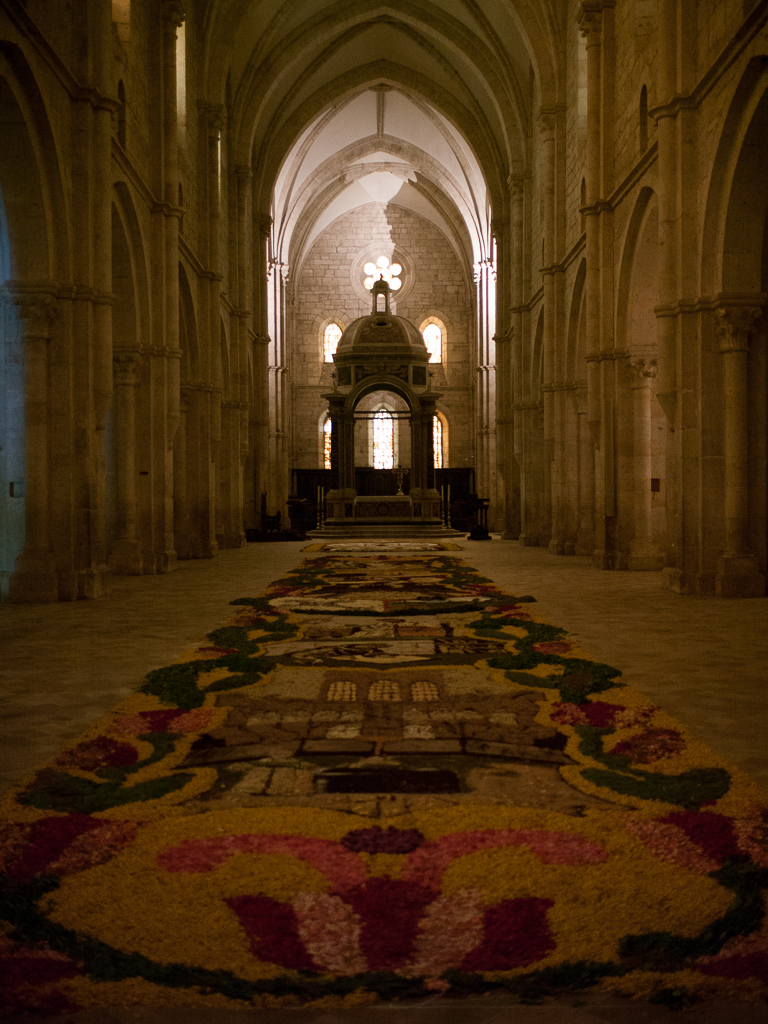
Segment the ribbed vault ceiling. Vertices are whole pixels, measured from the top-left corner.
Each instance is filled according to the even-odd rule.
[[[276,256],[295,268],[319,232],[337,217],[371,201],[390,202],[416,212],[436,224],[450,240],[465,267],[488,257],[491,217],[503,209],[508,174],[527,169],[527,140],[535,110],[557,100],[552,73],[557,45],[550,0],[531,3],[500,0],[397,0],[387,3],[314,0],[213,0],[206,9],[203,94],[215,101],[227,97],[238,163],[253,166],[256,208],[273,216]]]

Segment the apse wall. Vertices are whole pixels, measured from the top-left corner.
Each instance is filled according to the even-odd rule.
[[[293,311],[289,358],[293,403],[293,465],[297,468],[319,468],[322,464],[318,430],[327,403],[321,396],[332,389],[332,364],[323,363],[323,335],[325,327],[334,320],[344,328],[353,320],[371,312],[370,294],[363,288],[363,262],[383,254],[403,264],[403,287],[394,297],[392,312],[412,320],[419,328],[430,315],[439,319],[446,329],[442,364],[430,364],[433,388],[443,396],[436,407],[448,419],[450,468],[473,465],[472,381],[470,363],[472,312],[470,293],[464,273],[448,240],[431,222],[400,206],[373,202],[339,217],[320,234],[304,261],[297,279],[293,283]]]

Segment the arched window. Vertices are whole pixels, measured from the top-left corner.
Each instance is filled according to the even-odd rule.
[[[439,469],[443,469],[443,426],[439,416],[433,415],[433,440],[434,468]]]
[[[394,419],[390,411],[383,409],[378,409],[371,421],[372,427],[372,464],[374,469],[393,469],[395,465],[394,438]]]
[[[422,334],[427,348],[430,354],[430,363],[442,363],[443,331],[439,323],[433,320],[422,329]]]
[[[342,335],[342,329],[339,324],[334,322],[325,327],[323,342],[324,356],[324,362],[329,363],[333,362],[333,356],[337,349],[338,343]]]
[[[331,419],[327,418],[323,426],[323,467],[326,469],[332,469],[331,452],[331,445],[332,423]]]

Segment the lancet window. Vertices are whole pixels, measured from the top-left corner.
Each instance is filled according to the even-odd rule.
[[[336,352],[339,341],[342,335],[342,329],[339,324],[334,322],[326,326],[324,333],[323,343],[324,353],[324,362],[328,363],[333,362],[333,356]]]
[[[430,363],[438,363],[442,362],[443,337],[444,332],[441,325],[433,320],[427,323],[422,329],[422,334],[426,346],[430,354]]]
[[[439,417],[436,414],[433,418],[433,438],[434,468],[443,469],[443,425]]]
[[[328,417],[323,426],[323,465],[325,469],[332,469],[331,452],[332,421]]]

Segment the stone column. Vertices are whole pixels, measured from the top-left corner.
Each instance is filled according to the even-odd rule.
[[[633,392],[633,445],[632,452],[634,472],[634,499],[633,503],[634,537],[630,543],[627,564],[628,570],[657,571],[663,568],[664,557],[658,545],[653,541],[651,527],[652,498],[651,487],[652,466],[651,407],[653,382],[657,371],[656,359],[632,358],[628,362],[631,388]]]
[[[117,505],[118,533],[109,556],[110,568],[114,573],[141,575],[143,564],[141,546],[137,538],[136,461],[136,392],[140,382],[140,356],[136,353],[117,353],[114,357],[114,380],[116,411],[117,453]]]
[[[614,117],[613,104],[615,57],[613,29],[613,0],[582,0],[579,16],[580,28],[586,39],[588,88],[587,104],[586,243],[586,275],[585,286],[588,423],[597,449],[595,472],[595,547],[592,561],[598,568],[615,569],[615,519],[616,513],[614,440],[616,412],[615,405],[614,296],[613,211],[607,200],[613,189]]]
[[[26,463],[25,496],[25,547],[15,562],[15,570],[9,581],[9,600],[13,602],[51,602],[59,600],[59,588],[56,562],[51,548],[49,486],[49,348],[52,322],[57,310],[55,297],[49,293],[31,291],[25,292],[18,288],[12,290],[13,301],[18,306],[24,341],[24,375]]]
[[[522,177],[512,175],[508,181],[511,203],[512,250],[511,254],[512,272],[511,352],[509,362],[511,380],[509,413],[513,420],[511,454],[514,459],[516,476],[519,483],[518,514],[503,535],[503,539],[523,539],[525,532],[527,479],[525,469],[525,459],[526,413],[524,409],[525,348],[524,329],[524,258],[524,186]]]
[[[179,222],[182,212],[177,206],[179,178],[178,163],[177,45],[177,30],[185,20],[185,8],[183,0],[162,0],[163,33],[163,130],[164,142],[163,165],[165,296],[164,313],[165,375],[165,442],[163,456],[163,551],[159,567],[163,572],[175,569],[177,559],[174,542],[173,476],[173,453],[174,437],[180,421],[180,372],[178,271],[179,253],[178,246]]]
[[[337,391],[323,396],[328,402],[330,419],[332,423],[331,442],[331,461],[332,477],[331,486],[326,495],[328,519],[345,519],[345,507],[354,501],[356,495],[355,477],[354,432],[355,427],[354,412],[346,410],[346,397]]]
[[[600,262],[599,209],[601,138],[601,51],[602,5],[582,2],[578,25],[586,41],[587,65],[587,83],[586,203],[585,209],[586,247],[585,307],[586,323],[588,422],[595,438],[599,430],[601,398],[601,387],[599,357],[600,347]]]
[[[496,315],[495,300],[496,270],[494,260],[488,257],[475,265],[477,346],[476,353],[475,422],[476,484],[478,492],[491,500],[489,521],[493,522],[497,513],[496,490],[496,381],[495,348],[492,327]]]
[[[579,520],[575,549],[575,554],[591,556],[594,550],[595,528],[594,488],[595,480],[595,451],[593,435],[587,422],[588,407],[586,386],[578,386],[575,391],[575,400],[578,423],[578,486]]]
[[[189,496],[192,489],[195,474],[191,470],[186,456],[189,445],[188,430],[188,415],[190,407],[190,386],[182,386],[180,398],[180,421],[174,444],[174,539],[178,558],[188,558],[193,557],[190,533],[190,505]]]
[[[718,331],[722,356],[725,407],[724,428],[724,485],[725,547],[716,565],[715,594],[725,597],[757,597],[765,595],[765,578],[758,570],[757,558],[749,551],[748,521],[749,505],[749,426],[748,363],[749,335],[761,312],[760,306],[722,306],[714,310],[720,323]]]

